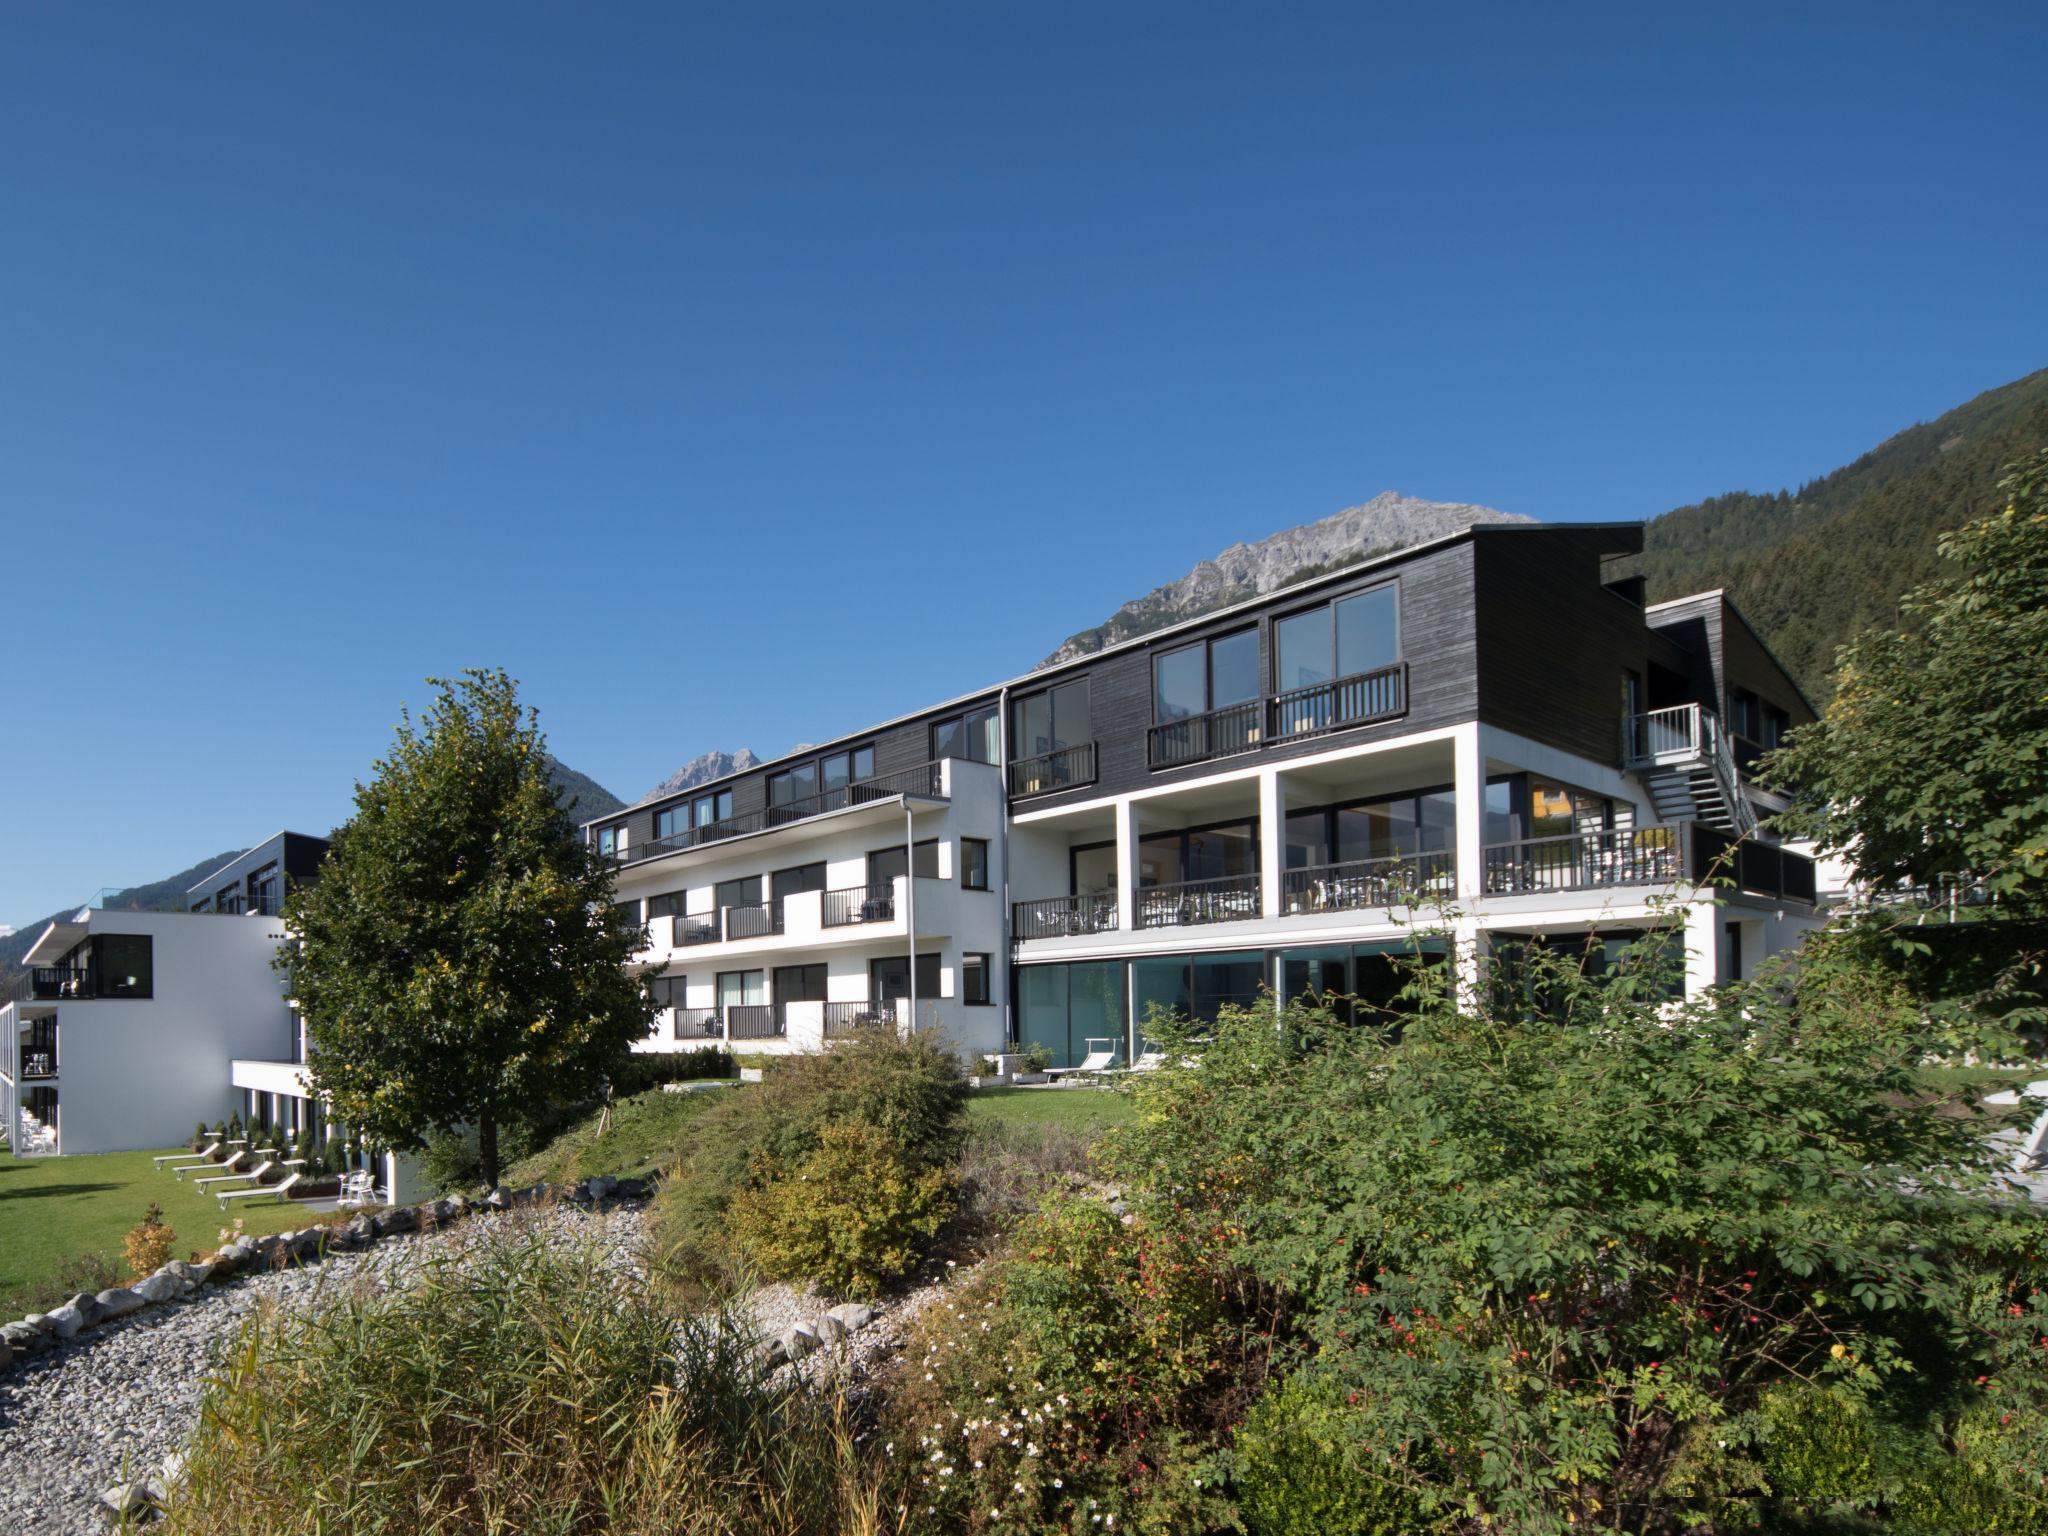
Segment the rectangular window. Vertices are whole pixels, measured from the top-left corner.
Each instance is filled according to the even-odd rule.
[[[993,707],[982,707],[933,723],[930,734],[932,761],[952,757],[986,763],[996,763],[999,744],[998,714]]]
[[[742,971],[717,973],[717,996],[720,1007],[732,1006],[759,1005],[767,1002],[765,972],[759,969]]]
[[[773,972],[774,1000],[778,1005],[794,1002],[824,1001],[826,997],[827,966],[819,963],[779,967]]]
[[[1784,746],[1791,729],[1790,717],[1788,712],[1773,705],[1765,704],[1763,708],[1763,733],[1762,744],[1768,749],[1775,749]]]
[[[906,872],[904,849],[899,845],[872,851],[867,855],[869,886],[885,885]],[[939,875],[938,844],[936,840],[924,840],[914,845],[914,873],[919,878],[936,879]]]
[[[731,789],[724,789],[696,797],[692,803],[693,824],[698,828],[710,826],[730,820],[733,813],[733,798]]]
[[[907,955],[892,955],[871,961],[871,998],[885,1002],[909,996],[910,971]],[[936,999],[940,992],[940,956],[934,952],[917,955],[916,961],[917,995],[920,1001]]]
[[[93,938],[94,967],[97,973],[99,996],[109,998],[149,998],[153,996],[153,939],[149,934],[136,935],[100,935]]]
[[[655,816],[654,833],[657,840],[667,840],[687,831],[692,824],[691,807],[686,803],[658,811]]]
[[[714,907],[718,908],[759,906],[762,902],[762,878],[758,875],[726,880],[718,883],[714,889]]]
[[[1248,629],[1160,654],[1154,657],[1154,723],[1162,723],[1257,699],[1258,695],[1258,638],[1256,629]]]
[[[626,899],[615,903],[616,908],[622,913],[630,926],[643,927],[639,899]]]
[[[598,830],[597,837],[598,852],[603,856],[612,858],[617,852],[617,828],[606,827]],[[228,910],[220,905],[217,898],[216,906],[218,910]]]
[[[1259,866],[1258,827],[1256,819],[1214,827],[1149,834],[1140,839],[1138,847],[1138,882],[1141,889],[1190,881],[1256,873]]]
[[[826,887],[826,863],[819,862],[773,872],[770,881],[770,897],[779,915],[788,896],[811,891],[823,891]]]
[[[790,807],[809,800],[817,794],[817,763],[805,763],[772,775],[768,778],[768,797],[770,806],[776,808]]]
[[[990,845],[987,839],[963,837],[961,841],[961,883],[966,889],[987,891],[990,887],[989,856]]]
[[[686,977],[682,975],[665,975],[653,978],[652,989],[656,1006],[660,1008],[680,1008],[685,1006],[686,988]]]
[[[1113,843],[1074,848],[1071,857],[1073,894],[1113,893],[1116,889],[1118,874],[1116,847]]]
[[[1025,967],[1017,972],[1018,1043],[1023,1048],[1042,1045],[1051,1053],[1053,1066],[1077,1066],[1092,1049],[1114,1048],[1121,1059],[1125,1053],[1125,971],[1123,962],[1093,962]]]
[[[1390,667],[1399,660],[1397,590],[1391,582],[1282,619],[1275,624],[1275,689],[1283,693]]]
[[[964,1005],[987,1006],[991,1004],[991,982],[992,956],[986,953],[966,953],[962,957],[961,998]]]
[[[686,908],[686,892],[679,890],[653,896],[647,899],[646,916],[650,923],[663,918],[671,918],[684,915]]]
[[[1089,687],[1084,677],[1018,699],[1014,703],[1013,756],[1022,760],[1092,741]]]
[[[1731,693],[1731,728],[1734,734],[1752,741],[1760,740],[1762,733],[1761,701],[1755,693],[1745,689],[1737,689]]]

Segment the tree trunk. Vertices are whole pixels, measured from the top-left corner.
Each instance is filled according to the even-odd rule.
[[[499,1182],[499,1161],[498,1128],[494,1113],[486,1109],[481,1115],[479,1121],[479,1151],[484,1183],[487,1189],[495,1189]]]

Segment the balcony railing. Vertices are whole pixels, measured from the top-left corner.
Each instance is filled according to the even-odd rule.
[[[47,1052],[37,1052],[21,1056],[21,1075],[24,1080],[53,1078],[57,1076],[57,1061],[54,1054]]]
[[[93,976],[89,967],[60,966],[56,967],[32,967],[29,974],[29,996],[35,1000],[47,1001],[68,998],[86,998],[94,995]]]
[[[1291,915],[1327,911],[1343,911],[1413,905],[1428,900],[1449,898],[1454,892],[1454,857],[1448,851],[1328,864],[1285,871],[1282,878],[1282,910]]]
[[[1491,845],[1484,850],[1486,893],[1497,895],[1586,890],[1645,884],[1669,884],[1686,875],[1684,828],[1666,826],[1629,830],[1599,830]]]
[[[676,915],[673,919],[672,947],[685,947],[720,942],[723,936],[719,912]]]
[[[856,805],[889,799],[901,795],[935,799],[945,798],[942,764],[930,762],[777,805],[744,813],[635,844],[610,856],[620,863],[630,864],[728,839],[769,830]]]
[[[1623,717],[1623,763],[1626,768],[1637,769],[1690,760],[1701,755],[1705,745],[1705,724],[1699,704],[1691,703]]]
[[[1254,750],[1261,746],[1263,706],[1256,698],[1148,727],[1147,748],[1149,765],[1154,769],[1204,761]]]
[[[1405,663],[1280,693],[1270,700],[1270,734],[1273,741],[1340,730],[1400,717],[1407,711]]]
[[[1691,827],[1692,878],[1732,882],[1735,888],[1743,892],[1810,903],[1816,900],[1816,875],[1812,859],[1778,845],[1751,838],[1738,840],[1715,828],[1695,823]]]
[[[725,1037],[730,1040],[778,1038],[785,1033],[780,1009],[771,1003],[750,1005],[725,1005]]]
[[[1009,766],[1009,786],[1011,795],[1018,797],[1050,793],[1094,783],[1098,775],[1096,742],[1090,741],[1062,747],[1052,751],[1012,762]]]
[[[821,905],[821,925],[828,928],[893,921],[895,913],[894,884],[874,884],[823,891]]]
[[[1117,928],[1119,920],[1119,902],[1114,892],[1093,892],[1081,894],[1013,903],[1013,935],[1018,940],[1051,938],[1111,931]]]
[[[1137,897],[1137,927],[1144,928],[1224,922],[1255,918],[1261,915],[1260,877],[1254,873],[1156,886],[1140,890]]]
[[[893,1002],[863,1001],[825,1002],[823,1013],[823,1033],[828,1038],[845,1036],[864,1029],[886,1028],[893,1029],[897,1026],[897,1013]]]
[[[672,1037],[679,1040],[718,1039],[723,1035],[717,1008],[679,1008],[673,1009]]]
[[[780,902],[767,902],[758,904],[724,907],[723,912],[725,939],[732,940],[767,937],[780,934],[784,931],[783,911]]]

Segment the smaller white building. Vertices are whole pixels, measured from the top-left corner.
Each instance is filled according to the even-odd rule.
[[[221,1119],[238,1107],[223,1066],[232,1059],[289,1053],[296,1024],[285,1000],[285,976],[271,966],[286,929],[275,915],[121,911],[88,906],[46,928],[25,956],[26,977],[0,1012],[0,1094],[4,1094],[7,1144],[16,1155],[97,1153],[167,1146],[189,1139],[196,1124]]]

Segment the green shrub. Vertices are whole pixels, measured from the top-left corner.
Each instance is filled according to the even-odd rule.
[[[1361,1419],[1334,1382],[1300,1373],[1262,1395],[1236,1433],[1234,1445],[1240,1508],[1249,1536],[1399,1536],[1424,1524],[1416,1498],[1400,1482],[1364,1465],[1358,1451],[1363,1440]]]
[[[1877,1444],[1867,1406],[1849,1391],[1788,1382],[1763,1395],[1761,1454],[1772,1491],[1779,1497],[1796,1503],[1865,1505],[1874,1502],[1881,1488]]]
[[[813,1282],[831,1293],[868,1298],[911,1269],[954,1208],[954,1185],[948,1170],[914,1161],[883,1132],[854,1121],[825,1126],[813,1151],[794,1167],[766,1170],[760,1182],[737,1191],[727,1212],[731,1233],[750,1261],[771,1279]]]
[[[1051,1066],[1052,1056],[1050,1047],[1042,1043],[1034,1043],[1023,1052],[1027,1068],[1032,1072],[1043,1072]]]
[[[641,1285],[590,1250],[552,1246],[534,1230],[495,1233],[461,1266],[432,1266],[403,1286],[346,1292],[320,1314],[259,1314],[231,1346],[204,1399],[183,1488],[163,1527],[170,1536],[311,1536],[324,1532],[501,1533],[764,1536],[893,1530],[874,1471],[877,1453],[860,1446],[844,1402],[798,1383],[771,1387],[759,1366],[750,1329],[727,1317],[676,1321],[654,1309]]]
[[[688,1149],[661,1188],[654,1210],[658,1265],[667,1279],[693,1289],[731,1278],[739,1260],[726,1223],[733,1197],[803,1163],[816,1150],[827,1127],[855,1124],[881,1133],[911,1167],[921,1172],[949,1162],[959,1145],[968,1091],[959,1060],[942,1040],[924,1033],[901,1039],[892,1031],[864,1031],[820,1053],[785,1057],[760,1083],[732,1091],[694,1122]]]
[[[192,1144],[195,1151],[206,1144],[207,1129],[203,1121],[198,1124],[195,1130]]]
[[[643,1093],[671,1082],[729,1079],[738,1076],[739,1061],[720,1045],[707,1045],[679,1052],[635,1052],[612,1071],[611,1080],[614,1098],[623,1098]]]

